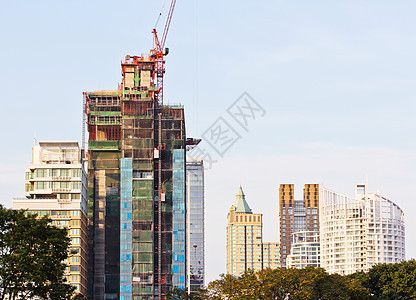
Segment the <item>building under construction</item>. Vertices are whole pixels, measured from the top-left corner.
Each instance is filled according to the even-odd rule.
[[[90,299],[163,299],[166,292],[174,287],[186,288],[185,236],[185,157],[186,145],[184,111],[182,106],[166,106],[160,101],[162,90],[158,83],[160,72],[160,62],[153,49],[149,55],[126,57],[122,64],[122,81],[117,90],[88,92],[84,93],[85,113],[89,135],[88,148],[89,192],[88,198],[89,234],[89,247],[88,294]]]

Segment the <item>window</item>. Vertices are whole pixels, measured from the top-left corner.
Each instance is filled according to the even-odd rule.
[[[51,211],[33,211],[33,213],[38,213],[36,214],[40,217],[45,216],[49,215],[47,216],[51,215]]]
[[[60,187],[60,183],[55,181],[52,181],[51,184],[51,188],[56,189]]]
[[[57,169],[51,169],[51,175],[52,177],[56,177],[59,176],[59,170]]]
[[[71,216],[80,216],[80,211],[71,211]]]
[[[80,190],[81,188],[81,182],[71,182],[71,186],[72,184],[71,188],[74,189]]]
[[[61,226],[68,226],[69,222],[70,221],[58,220],[53,220],[52,223],[52,225]]]
[[[70,194],[60,194],[60,199],[65,199],[65,200],[69,199]]]
[[[69,177],[70,175],[70,170],[68,169],[61,169],[60,172],[60,176],[63,177]]]
[[[80,272],[80,266],[70,266],[70,272]]]
[[[68,189],[69,187],[69,182],[60,182],[60,188],[64,189]]]
[[[71,244],[74,245],[79,245],[81,240],[79,239],[81,238],[71,238]]]
[[[42,190],[47,189],[48,187],[48,182],[35,182],[35,189]]]
[[[73,256],[69,258],[69,261],[73,263],[80,263],[80,256]]]
[[[76,227],[77,226],[81,226],[81,220],[77,219],[75,220],[71,220],[71,226]]]
[[[69,281],[75,281],[79,282],[80,280],[80,275],[70,275],[69,277]]]
[[[73,169],[71,170],[72,172],[72,177],[80,178],[81,176],[81,170],[79,169]]]
[[[79,236],[81,234],[81,230],[79,229],[70,229],[70,235],[75,236]]]
[[[47,170],[45,169],[36,169],[35,172],[35,177],[37,177],[42,178],[47,177]]]
[[[71,194],[71,199],[75,200],[79,200],[80,198],[80,194]]]

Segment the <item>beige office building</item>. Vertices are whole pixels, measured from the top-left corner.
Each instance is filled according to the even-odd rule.
[[[76,291],[86,296],[87,249],[87,177],[81,162],[81,152],[77,142],[40,142],[39,146],[35,144],[32,150],[32,164],[26,168],[25,191],[26,198],[20,199],[13,199],[12,205],[13,209],[28,209],[29,212],[36,213],[41,217],[47,215],[52,219],[52,224],[67,228],[71,242],[69,251],[70,255],[67,262],[68,266],[65,272],[66,279],[75,287]]]
[[[277,243],[263,243],[262,232],[262,214],[253,214],[245,198],[244,192],[240,186],[235,202],[231,207],[228,215],[227,238],[227,273],[235,275],[240,275],[249,269],[257,271],[266,268],[277,268],[279,265],[279,248]]]

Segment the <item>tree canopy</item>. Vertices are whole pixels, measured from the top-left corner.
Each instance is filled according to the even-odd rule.
[[[45,299],[71,299],[75,288],[65,282],[67,280],[63,277],[66,264],[62,262],[68,258],[68,248],[70,241],[67,235],[67,230],[50,225],[51,220],[46,217],[39,218],[35,215],[26,215],[25,211],[18,211],[6,209],[0,204],[0,299],[30,299],[34,298]]]
[[[308,267],[303,269],[283,268],[261,270],[260,272],[247,271],[242,276],[238,277],[229,274],[221,276],[221,279],[211,282],[207,288],[209,299],[251,299],[255,300],[268,299],[286,299],[290,300],[305,299],[365,299],[368,290],[357,280],[335,274],[330,276],[323,268]]]
[[[411,260],[393,264],[379,264],[370,269],[368,273],[368,285],[370,292],[380,299],[416,299],[416,260]]]
[[[412,260],[394,264],[377,264],[367,272],[359,272],[345,276],[337,274],[328,274],[323,268],[307,267],[303,269],[284,268],[266,269],[256,272],[250,270],[239,276],[235,276],[228,274],[221,274],[220,279],[210,282],[207,288],[188,296],[186,291],[176,289],[168,295],[167,299],[226,300],[235,300],[239,299],[252,300],[283,300],[316,299],[328,300],[333,299],[353,300],[368,299],[416,299],[416,260]]]

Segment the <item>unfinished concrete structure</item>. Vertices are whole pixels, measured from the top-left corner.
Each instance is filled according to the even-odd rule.
[[[84,93],[85,101],[85,113],[88,125],[89,211],[89,250],[90,256],[88,290],[90,299],[159,299],[174,287],[186,287],[185,203],[185,133],[184,110],[182,106],[163,105],[159,99],[161,88],[157,86],[157,66],[151,50],[150,55],[126,57],[122,64],[122,81],[117,90]]]

